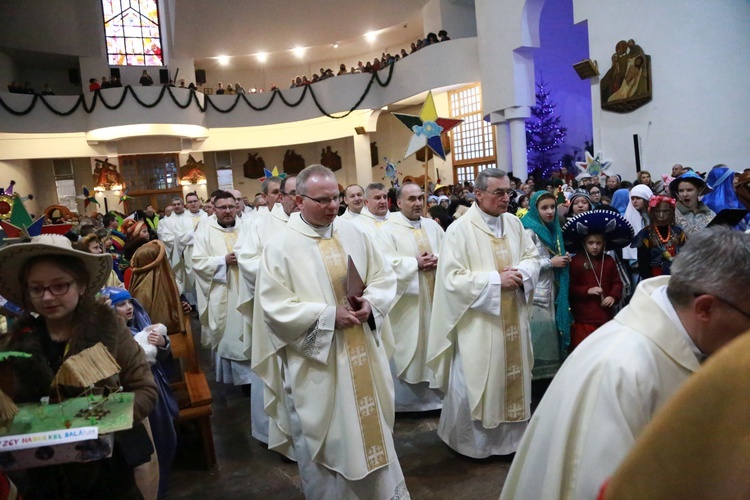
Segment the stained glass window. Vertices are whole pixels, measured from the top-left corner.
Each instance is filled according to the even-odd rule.
[[[162,45],[161,39],[157,0],[102,0],[106,45],[109,65],[130,66],[163,66]]]
[[[480,171],[489,168],[497,168],[496,160],[494,127],[483,119],[481,103],[481,88],[479,84],[475,84],[449,92],[450,114],[451,118],[460,118],[465,121],[452,130],[452,145],[454,172],[454,177],[459,184],[468,181],[473,182]]]

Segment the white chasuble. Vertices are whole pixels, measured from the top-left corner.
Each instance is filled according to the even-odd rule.
[[[442,245],[438,265],[428,348],[428,365],[434,369],[438,384],[450,391],[449,378],[454,379],[445,367],[452,363],[457,350],[462,360],[462,374],[471,417],[485,429],[495,429],[501,424],[527,421],[530,416],[532,356],[528,316],[529,296],[538,277],[540,263],[537,250],[518,218],[510,214],[502,214],[493,220],[498,234],[491,230],[476,204],[448,228]],[[524,278],[523,290],[501,291],[500,283],[492,283],[506,267],[518,268]]]
[[[245,354],[241,338],[244,320],[236,305],[240,284],[238,266],[227,266],[225,259],[227,254],[233,252],[241,227],[237,221],[233,227],[224,228],[214,219],[208,219],[199,226],[195,237],[193,253],[193,266],[195,277],[201,292],[206,300],[205,307],[200,313],[201,323],[207,327],[205,342],[222,358],[235,361],[245,361],[249,359]]]
[[[396,347],[393,357],[396,375],[401,379],[411,384],[426,382],[433,388],[437,386],[432,370],[427,367],[427,343],[435,284],[435,270],[419,271],[416,257],[423,252],[438,254],[442,243],[444,232],[435,221],[422,217],[418,229],[400,213],[393,213],[386,223],[378,229],[389,244],[384,253],[396,272],[398,282],[396,302],[388,316],[394,336]],[[390,255],[388,248],[395,249],[395,255]]]
[[[381,321],[391,308],[396,286],[394,273],[383,261],[370,240],[361,229],[349,221],[336,219],[330,227],[333,237],[323,238],[297,214],[292,214],[285,230],[264,247],[256,285],[258,297],[254,309],[253,369],[261,376],[273,397],[266,404],[266,410],[277,425],[269,428],[269,448],[283,452],[292,439],[289,423],[278,409],[284,404],[285,391],[291,397],[310,459],[350,481],[361,480],[371,473],[397,461],[392,436],[394,414],[393,401],[393,384],[390,374],[386,347],[393,345],[388,323]],[[335,329],[335,306],[345,303],[344,290],[347,259],[350,255],[366,286],[364,297],[371,304],[377,327],[375,332],[366,324],[342,330]],[[277,369],[280,357],[284,368],[280,376]],[[279,437],[277,429],[285,434]]]

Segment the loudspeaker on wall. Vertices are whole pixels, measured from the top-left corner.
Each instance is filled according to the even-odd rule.
[[[195,72],[195,77],[196,85],[204,85],[206,82],[206,71],[202,69],[196,69]]]
[[[77,85],[81,83],[80,71],[79,68],[75,67],[73,68],[69,68],[68,71],[69,81],[71,84],[75,84]]]

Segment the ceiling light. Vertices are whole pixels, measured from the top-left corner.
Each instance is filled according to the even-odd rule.
[[[303,47],[295,47],[293,50],[294,54],[299,58],[303,58],[305,53],[305,48]]]
[[[339,45],[338,43],[334,43],[333,46],[334,49],[336,49],[340,46]]]
[[[373,42],[375,41],[377,37],[377,33],[375,32],[369,32],[365,34],[365,37],[368,42]]]
[[[266,62],[268,58],[268,54],[264,52],[260,52],[256,54],[257,59],[260,63],[264,63]]]
[[[225,66],[229,64],[229,56],[223,55],[219,56],[218,56],[217,60],[220,65]]]

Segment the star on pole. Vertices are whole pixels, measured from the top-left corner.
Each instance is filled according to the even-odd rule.
[[[411,156],[426,147],[430,148],[434,154],[445,160],[445,152],[442,143],[442,135],[446,133],[464,121],[460,119],[442,118],[438,117],[431,91],[430,91],[418,116],[398,113],[391,113],[414,133],[407,148],[404,158]]]

